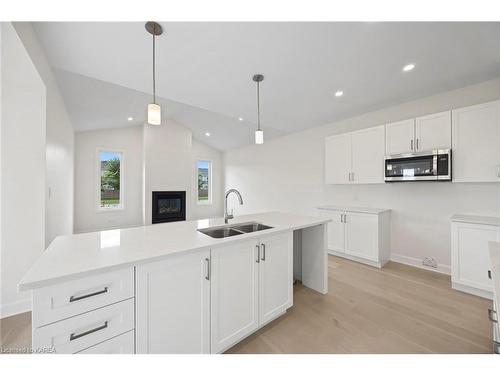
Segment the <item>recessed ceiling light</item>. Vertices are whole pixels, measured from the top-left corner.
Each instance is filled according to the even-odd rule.
[[[133,119],[133,117],[128,117],[127,119],[128,121],[132,121]]]
[[[238,118],[239,121],[243,121],[243,118],[241,117]]]
[[[205,136],[210,137],[211,134],[208,132],[207,133],[206,131]]]
[[[335,97],[339,97],[343,96],[344,93],[342,93],[344,92],[340,90],[335,92]]]
[[[408,64],[403,67],[403,71],[406,72],[413,70],[415,68],[415,64],[409,63],[411,64]]]

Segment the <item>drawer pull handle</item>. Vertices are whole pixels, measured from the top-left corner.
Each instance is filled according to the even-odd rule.
[[[487,274],[488,272],[488,278],[491,279],[492,279],[492,277],[491,270],[488,270]]]
[[[103,325],[97,327],[84,332],[79,334],[72,333],[70,336],[70,341],[72,341],[85,336],[104,329],[108,327],[108,321],[105,321]]]
[[[84,299],[102,294],[108,292],[108,287],[105,287],[105,288],[99,291],[92,293],[76,297],[75,296],[71,296],[69,300],[70,303],[73,302]]]
[[[498,323],[498,319],[496,317],[496,311],[491,309],[488,309],[488,317],[490,321],[494,323]]]
[[[262,256],[261,260],[264,261],[266,260],[266,246],[265,244],[261,244],[262,248]]]
[[[256,245],[257,252],[257,256],[256,261],[258,263],[260,263],[260,245]]]

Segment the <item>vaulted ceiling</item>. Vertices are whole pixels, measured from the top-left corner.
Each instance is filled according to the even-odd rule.
[[[256,88],[251,76],[261,72],[266,77],[261,86],[262,125],[267,139],[413,99],[460,87],[500,76],[500,23],[272,23],[161,23],[165,32],[157,40],[157,90],[167,116],[191,128],[195,137],[219,149],[224,150],[252,143],[256,119]],[[76,130],[81,131],[132,125],[144,122],[146,105],[151,99],[151,85],[152,41],[143,24],[134,22],[76,23],[45,22],[33,24],[55,73]],[[404,74],[401,67],[410,62],[416,65],[413,71]],[[333,93],[341,89],[345,94],[337,99]]]

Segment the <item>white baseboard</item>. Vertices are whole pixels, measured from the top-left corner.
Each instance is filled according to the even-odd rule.
[[[0,318],[5,318],[11,316],[29,311],[31,311],[31,300],[30,298],[18,301],[6,304],[1,304],[0,307]]]
[[[451,266],[443,264],[437,264],[437,268],[427,267],[422,264],[422,259],[391,253],[391,261],[423,269],[444,274],[451,275]]]

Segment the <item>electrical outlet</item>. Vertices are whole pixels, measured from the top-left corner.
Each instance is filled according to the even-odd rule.
[[[425,257],[422,262],[423,266],[434,268],[437,268],[437,263],[434,258],[430,257]]]

